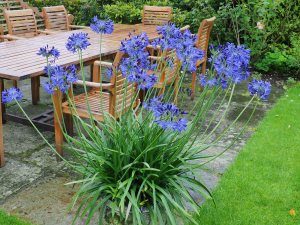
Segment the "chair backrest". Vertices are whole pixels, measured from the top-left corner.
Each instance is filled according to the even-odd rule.
[[[216,18],[217,17],[211,17],[213,18],[205,19],[202,21],[198,31],[197,38],[196,46],[200,49],[204,51],[205,55],[207,54],[208,47],[210,35],[214,22]]]
[[[171,21],[172,17],[172,8],[170,7],[149,6],[148,6],[144,6],[143,10],[142,21],[143,25],[161,25],[166,24]]]
[[[128,110],[130,106],[135,108],[136,104],[132,104],[133,99],[136,95],[136,84],[130,83],[126,80],[128,79],[124,77],[119,70],[119,66],[122,60],[122,59],[127,56],[122,52],[119,51],[116,55],[113,64],[113,75],[111,79],[111,83],[113,84],[112,97],[110,103],[110,114],[111,114],[116,117],[119,117],[120,115]]]
[[[45,28],[48,29],[61,31],[62,30],[69,30],[69,24],[67,11],[63,5],[58,6],[44,7],[43,7],[42,11],[45,23]]]
[[[6,20],[8,31],[9,34],[24,37],[33,37],[37,35],[37,25],[34,12],[32,9],[25,9],[21,10],[4,10],[4,15]]]

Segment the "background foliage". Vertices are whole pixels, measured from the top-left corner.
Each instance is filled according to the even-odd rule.
[[[141,10],[145,4],[152,5],[165,5],[172,6],[174,11],[173,21],[178,25],[183,25],[190,24],[192,31],[196,32],[202,20],[214,16],[218,17],[212,35],[212,43],[217,44],[227,42],[234,42],[238,44],[244,44],[252,50],[252,62],[254,67],[258,70],[267,73],[274,71],[280,72],[284,76],[292,76],[300,78],[300,35],[300,0],[230,0],[166,0],[162,1],[152,0],[67,0],[30,0],[30,3],[38,7],[61,4],[65,5],[69,12],[75,16],[75,22],[78,24],[89,24],[90,19],[95,15],[99,15],[104,18],[109,17],[116,22],[127,23],[139,23],[141,20]],[[258,28],[258,23],[261,23],[261,29]]]

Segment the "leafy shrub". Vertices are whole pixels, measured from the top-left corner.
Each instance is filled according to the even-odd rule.
[[[121,23],[126,23],[130,24],[135,23],[139,23],[141,20],[141,9],[134,4],[130,3],[119,2],[113,5],[104,5],[104,9],[105,13],[108,17],[112,19],[116,22]]]
[[[116,22],[125,23],[139,23],[141,20],[141,10],[144,5],[168,5],[173,7],[174,16],[173,20],[178,26],[191,25],[191,31],[196,32],[202,20],[213,16],[217,17],[212,34],[211,43],[220,44],[227,42],[233,42],[239,44],[245,44],[252,52],[252,61],[254,66],[258,65],[258,69],[266,72],[283,67],[287,64],[293,68],[299,67],[294,59],[297,54],[294,49],[288,50],[293,45],[290,36],[293,33],[299,33],[300,29],[300,6],[299,1],[281,0],[274,1],[266,0],[237,0],[233,1],[229,0],[167,0],[163,1],[151,0],[114,0],[110,1],[106,0],[70,0],[66,1],[56,0],[28,0],[31,4],[40,8],[43,6],[63,4],[75,17],[75,23],[80,24],[89,24],[92,16],[97,15],[102,18],[109,17]],[[273,66],[274,59],[280,66]],[[282,46],[274,47],[274,42]],[[285,53],[280,53],[283,47]],[[299,73],[298,69],[294,70]],[[259,61],[264,60],[264,62]]]
[[[291,39],[291,44],[292,44],[291,48],[285,45],[277,45],[273,47],[271,47],[271,50],[265,54],[263,58],[255,64],[255,67],[260,70],[265,72],[272,71],[276,71],[280,72],[283,76],[288,77],[286,76],[291,76],[300,78],[299,74],[300,68],[300,38],[297,36],[293,36]]]

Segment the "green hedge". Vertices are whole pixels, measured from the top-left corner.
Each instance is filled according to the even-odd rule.
[[[30,3],[38,7],[63,4],[75,17],[75,23],[80,24],[89,24],[89,22],[94,15],[98,15],[102,18],[112,18],[115,22],[126,23],[139,23],[141,20],[141,11],[144,5],[168,5],[173,7],[174,15],[173,20],[177,25],[182,26],[187,24],[191,25],[192,32],[196,32],[202,20],[216,15],[217,19],[212,34],[212,42],[215,44],[230,42],[247,45],[252,51],[252,55],[253,65],[261,71],[268,72],[275,70],[288,74],[299,74],[300,65],[294,61],[300,61],[300,55],[292,49],[300,49],[300,42],[291,39],[294,37],[299,37],[300,27],[300,1],[280,0],[194,0],[166,0],[162,1],[130,0],[111,1],[107,0],[69,0],[64,1],[58,0],[29,0]],[[278,56],[283,49],[285,54]],[[259,23],[262,29],[257,28]]]

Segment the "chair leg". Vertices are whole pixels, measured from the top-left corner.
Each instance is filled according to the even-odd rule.
[[[63,137],[62,122],[63,115],[62,112],[62,94],[60,91],[56,90],[53,95],[54,113],[54,121],[55,139],[56,149],[58,153],[58,154],[63,155],[63,151],[62,148],[64,136]]]
[[[191,91],[191,99],[193,100],[195,96],[196,86],[196,72],[193,72],[192,75]]]
[[[31,84],[32,100],[32,104],[35,105],[37,104],[40,99],[40,89],[39,91],[40,83],[40,77],[38,76],[36,77],[32,77],[31,80]]]
[[[64,114],[64,120],[66,128],[66,132],[67,132],[69,136],[73,136],[74,135],[73,128],[73,119],[72,114]]]
[[[164,94],[165,90],[165,87],[162,87],[159,92],[158,94],[159,96]]]
[[[177,104],[178,100],[179,85],[179,79],[177,76],[174,83],[174,104]]]
[[[201,72],[202,75],[205,75],[206,71],[206,60],[205,60],[202,65]]]
[[[18,84],[16,80],[13,80],[13,86],[17,88],[18,86]]]
[[[90,67],[90,81],[93,82],[94,78],[94,67],[92,63],[89,67]]]

